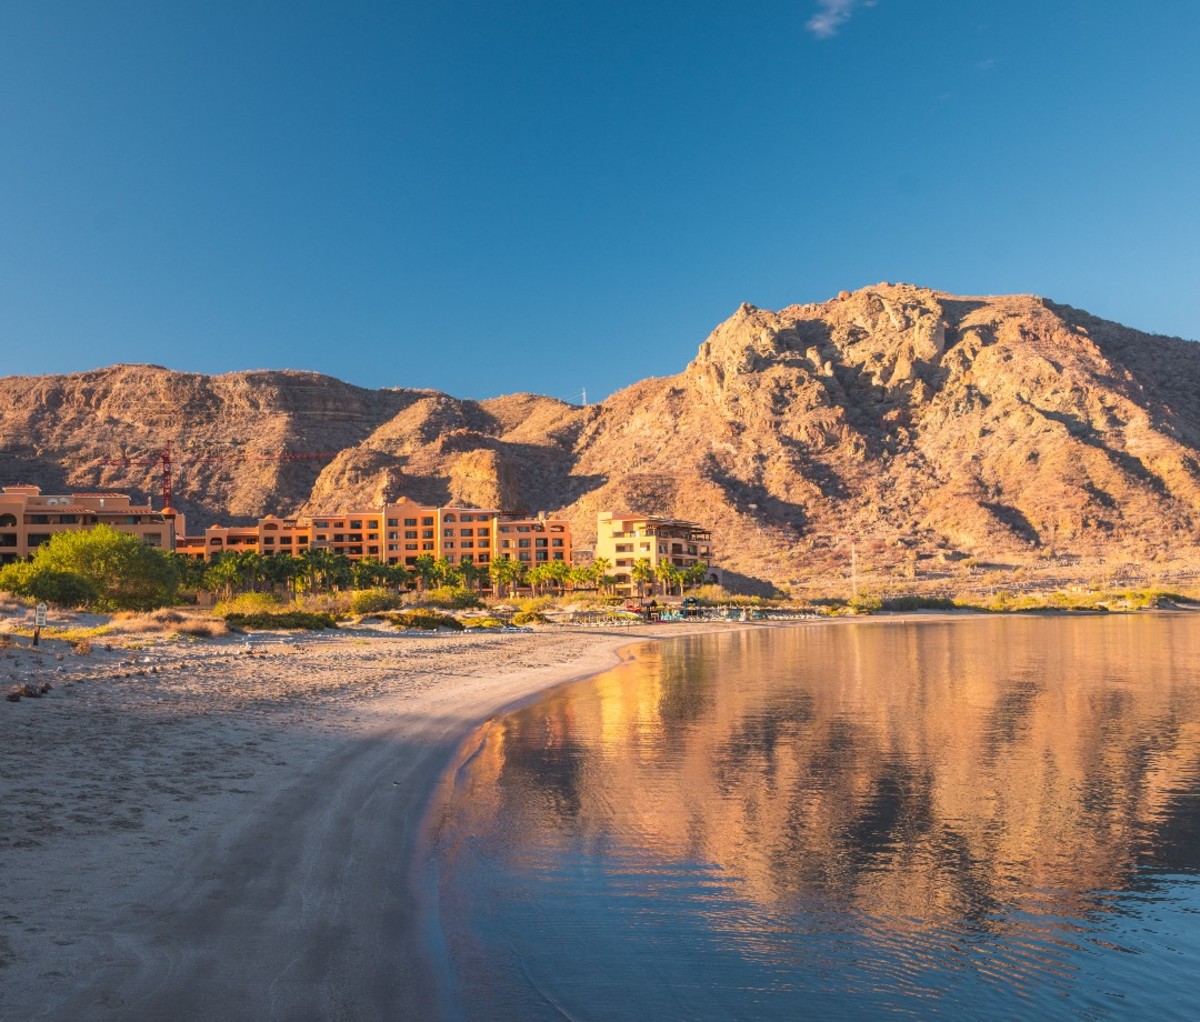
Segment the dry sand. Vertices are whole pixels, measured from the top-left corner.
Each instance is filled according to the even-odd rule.
[[[0,703],[0,1020],[246,1020],[423,1020],[437,1017],[433,965],[422,942],[420,872],[413,867],[422,813],[443,770],[471,729],[493,713],[550,686],[597,673],[616,662],[619,648],[637,640],[740,627],[716,622],[595,629],[557,627],[522,633],[409,636],[372,632],[155,642],[139,650],[101,648],[82,658],[51,642],[38,655],[27,648],[0,650],[0,694],[19,681],[50,681],[55,688],[42,699]]]

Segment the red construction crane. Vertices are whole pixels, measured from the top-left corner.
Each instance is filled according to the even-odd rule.
[[[145,456],[150,460],[140,460],[126,456],[116,459],[107,459],[100,463],[106,466],[161,468],[162,477],[161,490],[164,510],[173,506],[173,467],[175,460],[173,453],[173,442],[169,439],[158,452],[150,452]],[[210,451],[206,453],[186,456],[184,460],[189,463],[238,460],[260,460],[280,462],[310,460],[330,460],[339,452],[294,453],[290,452],[268,453],[257,453],[245,451]],[[230,445],[236,445],[238,441],[230,441]]]

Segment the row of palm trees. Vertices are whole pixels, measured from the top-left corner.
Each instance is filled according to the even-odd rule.
[[[176,557],[182,588],[224,593],[227,598],[238,592],[320,592],[333,590],[383,588],[398,590],[415,586],[422,591],[440,587],[477,589],[489,583],[500,597],[524,585],[537,594],[584,588],[612,591],[619,579],[610,574],[611,562],[599,557],[591,565],[572,567],[562,561],[541,562],[532,566],[502,556],[485,565],[465,562],[456,565],[428,554],[419,556],[411,567],[371,559],[353,560],[339,552],[314,547],[295,557],[287,553],[261,554],[254,551],[228,551],[208,562],[186,557]],[[631,575],[641,597],[646,586],[653,592],[657,580],[664,594],[701,582],[707,569],[703,564],[684,570],[663,562],[653,569],[645,558],[633,565]]]

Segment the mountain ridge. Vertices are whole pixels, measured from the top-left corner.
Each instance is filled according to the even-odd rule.
[[[158,492],[153,452],[171,439],[180,465],[175,500],[195,531],[213,520],[366,506],[406,495],[420,501],[563,512],[586,547],[599,509],[630,508],[698,520],[715,530],[719,560],[735,572],[776,581],[819,570],[828,551],[853,539],[875,545],[877,559],[900,567],[918,557],[1020,558],[1034,556],[1147,562],[1194,554],[1200,513],[1200,344],[1138,331],[1035,295],[959,296],[906,284],[882,284],[773,312],[744,303],[708,335],[681,373],[639,381],[586,408],[528,392],[473,401],[419,388],[366,388],[306,370],[249,370],[212,376],[147,365],[117,365],[69,375],[0,378],[0,478],[60,490],[100,488]]]

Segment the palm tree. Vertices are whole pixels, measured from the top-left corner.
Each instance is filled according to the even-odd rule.
[[[657,565],[654,570],[658,580],[662,583],[663,589],[663,597],[669,595],[669,587],[674,581],[674,576],[676,572],[675,566],[668,560],[662,560]]]
[[[639,600],[643,595],[643,587],[647,584],[653,584],[654,576],[654,570],[648,558],[640,558],[634,562],[631,571],[631,578],[637,585],[637,593]]]
[[[422,554],[416,558],[413,567],[413,572],[417,579],[419,591],[423,591],[430,588],[437,573],[435,558],[430,554]]]
[[[607,572],[611,566],[611,562],[606,558],[600,557],[594,559],[590,569],[591,577],[591,581],[599,588],[603,589],[605,584],[602,580],[608,577]]]

